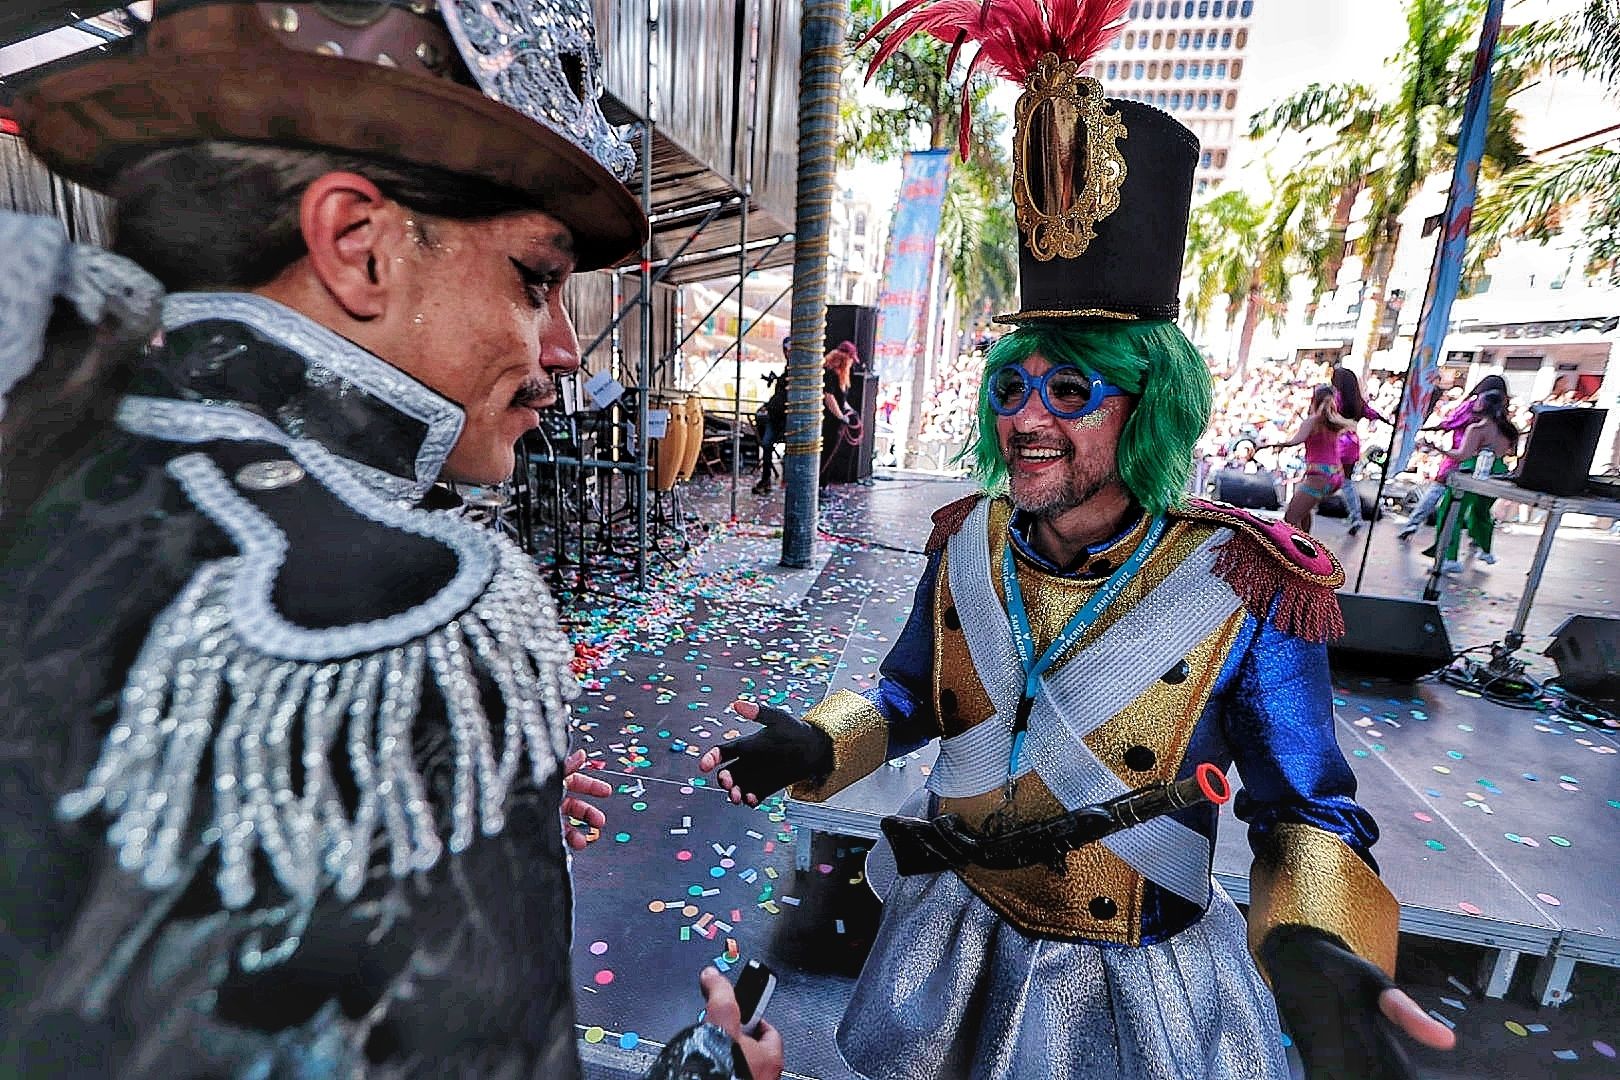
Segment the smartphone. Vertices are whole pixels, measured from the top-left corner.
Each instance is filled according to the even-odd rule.
[[[770,968],[757,960],[749,960],[743,968],[736,982],[735,993],[742,1019],[742,1031],[749,1036],[757,1036],[760,1022],[767,1008],[778,980]]]

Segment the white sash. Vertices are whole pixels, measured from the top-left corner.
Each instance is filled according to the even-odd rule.
[[[1224,581],[1212,573],[1216,549],[1231,533],[1222,528],[1198,547],[1155,589],[1088,646],[1043,677],[1033,708],[1020,777],[1034,770],[1066,808],[1073,809],[1124,794],[1130,788],[1084,744],[1084,737],[1113,717],[1238,610],[1241,601]],[[1009,621],[992,583],[988,523],[990,500],[981,500],[947,547],[950,586],[973,663],[996,712],[995,722],[987,720],[959,735],[941,741],[939,758],[926,786],[942,797],[970,797],[994,790],[1004,781],[1012,743],[1011,727],[1024,681]],[[1167,815],[1112,835],[1102,842],[1155,884],[1200,905],[1208,903],[1210,840]]]

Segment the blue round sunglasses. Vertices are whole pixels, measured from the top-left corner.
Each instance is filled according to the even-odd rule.
[[[1046,409],[1055,417],[1072,420],[1084,417],[1097,410],[1108,397],[1124,395],[1124,391],[1071,365],[1052,367],[1042,376],[1032,375],[1019,364],[999,368],[991,377],[986,390],[990,407],[997,415],[1010,416],[1017,414],[1025,405],[1032,391],[1037,392]]]

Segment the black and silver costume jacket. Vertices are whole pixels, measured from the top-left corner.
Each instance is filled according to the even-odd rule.
[[[0,1075],[206,1077],[450,1076],[571,1078],[578,1074],[569,962],[571,899],[559,815],[572,655],[551,597],[519,549],[488,531],[420,505],[461,431],[461,410],[369,353],[280,305],[251,295],[184,294],[165,301],[165,335],[93,456],[7,532],[0,564],[0,912],[5,941],[0,996]]]

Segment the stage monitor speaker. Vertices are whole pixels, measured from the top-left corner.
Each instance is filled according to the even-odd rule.
[[[1281,508],[1278,494],[1269,474],[1265,473],[1248,474],[1239,468],[1223,468],[1213,474],[1213,499],[1244,509],[1275,510]]]
[[[1544,655],[1554,658],[1562,684],[1579,694],[1609,700],[1620,699],[1620,618],[1573,614],[1560,625]]]
[[[1607,411],[1588,407],[1545,407],[1534,410],[1530,432],[1518,468],[1512,478],[1520,487],[1560,496],[1583,494]]]
[[[1437,603],[1352,593],[1337,594],[1346,629],[1345,635],[1328,645],[1330,665],[1337,670],[1353,671],[1407,681],[1413,680],[1448,664],[1453,655],[1445,624]]]
[[[856,368],[857,372],[870,372],[873,368],[878,315],[878,308],[870,306],[847,304],[828,304],[827,312],[825,348],[829,350],[845,340],[854,342],[859,360]]]

